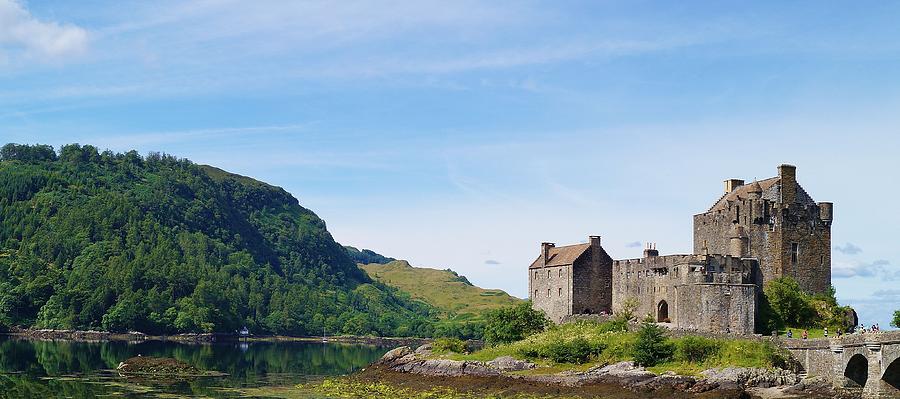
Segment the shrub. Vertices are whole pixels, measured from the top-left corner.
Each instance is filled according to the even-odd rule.
[[[444,353],[453,352],[462,354],[467,352],[467,347],[466,342],[461,340],[457,338],[439,338],[432,342],[432,348],[433,352],[438,353]]]
[[[629,297],[624,300],[621,307],[618,312],[614,313],[614,319],[624,320],[626,323],[635,317],[635,312],[638,307],[640,303],[637,299],[633,297]]]
[[[600,333],[615,332],[626,332],[628,329],[628,320],[623,318],[615,317],[610,320],[602,323],[599,325],[598,329]]]
[[[675,347],[667,339],[663,328],[653,323],[645,321],[638,332],[632,355],[635,362],[642,366],[652,366],[672,359]]]
[[[530,335],[544,331],[549,323],[542,311],[532,309],[530,300],[513,306],[501,308],[488,312],[485,318],[485,323],[483,336],[486,343],[493,345],[501,343],[509,343],[518,341]]]
[[[601,353],[604,348],[602,344],[596,343],[592,344],[587,340],[581,337],[577,337],[571,340],[553,343],[546,348],[545,357],[557,363],[584,363],[592,357],[597,356]]]
[[[702,337],[694,336],[688,336],[677,342],[676,349],[676,359],[688,362],[700,363],[719,352],[720,347],[719,343],[714,340]]]
[[[570,340],[555,340],[545,344],[534,345],[520,349],[519,354],[527,358],[539,358],[548,359],[558,363],[568,363],[579,364],[584,363],[593,358],[598,356],[603,352],[605,345],[599,342],[591,342],[582,337],[576,337]]]
[[[787,349],[775,345],[770,342],[766,342],[764,345],[764,351],[765,351],[768,363],[773,367],[794,371],[800,371],[801,366],[791,355]]]
[[[900,310],[896,310],[893,315],[893,319],[891,323],[891,325],[895,327],[900,328]]]

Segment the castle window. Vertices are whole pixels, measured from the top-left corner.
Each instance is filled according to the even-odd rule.
[[[547,292],[547,296],[548,298],[551,297],[551,291],[548,287]]]
[[[799,258],[799,243],[791,243],[791,264],[793,265],[797,265]]]
[[[548,279],[551,278],[551,271],[549,270],[547,270],[547,277]]]
[[[536,298],[538,296],[538,292],[536,289],[534,292],[533,298]]]
[[[562,293],[562,289],[560,288],[558,288],[558,296],[561,296]]]
[[[563,269],[564,268],[560,268],[558,271],[558,277],[562,277]]]

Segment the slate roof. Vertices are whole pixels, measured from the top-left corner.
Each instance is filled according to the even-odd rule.
[[[754,182],[740,186],[731,192],[724,194],[707,212],[726,209],[729,202],[734,202],[739,199],[747,199],[752,191],[761,190],[761,198],[774,202],[780,201],[781,196],[781,181],[780,177],[774,177]],[[803,188],[797,182],[796,197],[796,202],[807,205],[815,205],[815,202]]]
[[[546,266],[550,267],[559,266],[571,265],[582,255],[590,249],[590,243],[583,243],[574,245],[555,247],[549,249],[549,259]],[[529,269],[532,269],[544,267],[542,260],[543,253],[536,258],[536,260],[530,265]]]

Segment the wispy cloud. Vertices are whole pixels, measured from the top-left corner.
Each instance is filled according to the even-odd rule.
[[[492,259],[488,259],[487,261],[486,259],[484,263],[487,265],[499,265],[502,263],[500,262]]]
[[[890,289],[886,290],[878,290],[873,293],[873,297],[881,298],[886,299],[891,299],[895,300],[900,301],[900,289]]]
[[[13,0],[0,0],[0,59],[12,60],[13,58],[58,61],[81,54],[88,48],[88,31],[78,26],[50,21],[41,21],[34,17],[20,2]]]
[[[835,264],[832,269],[832,278],[876,277],[888,280],[893,280],[900,279],[900,271],[894,270],[889,261],[883,259],[870,262],[855,262],[839,264]]]
[[[627,243],[625,246],[628,248],[635,248],[643,246],[641,241],[632,241],[634,242]]]
[[[225,128],[213,128],[167,131],[147,132],[124,135],[116,135],[100,136],[89,139],[88,141],[102,143],[115,147],[120,146],[141,146],[151,144],[174,143],[214,138],[215,137],[249,135],[295,133],[304,131],[309,125],[303,124],[294,124],[290,125],[278,125]]]
[[[835,249],[842,253],[849,255],[854,255],[858,254],[862,252],[861,248],[851,243],[848,242],[842,246],[835,246]]]

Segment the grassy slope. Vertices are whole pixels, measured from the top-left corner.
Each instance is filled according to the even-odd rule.
[[[400,260],[384,264],[377,264],[359,265],[371,278],[409,293],[412,298],[423,301],[441,310],[445,317],[457,320],[477,320],[486,312],[497,308],[512,305],[522,301],[501,290],[485,289],[474,286],[464,278],[451,271],[413,267],[408,262]]]

